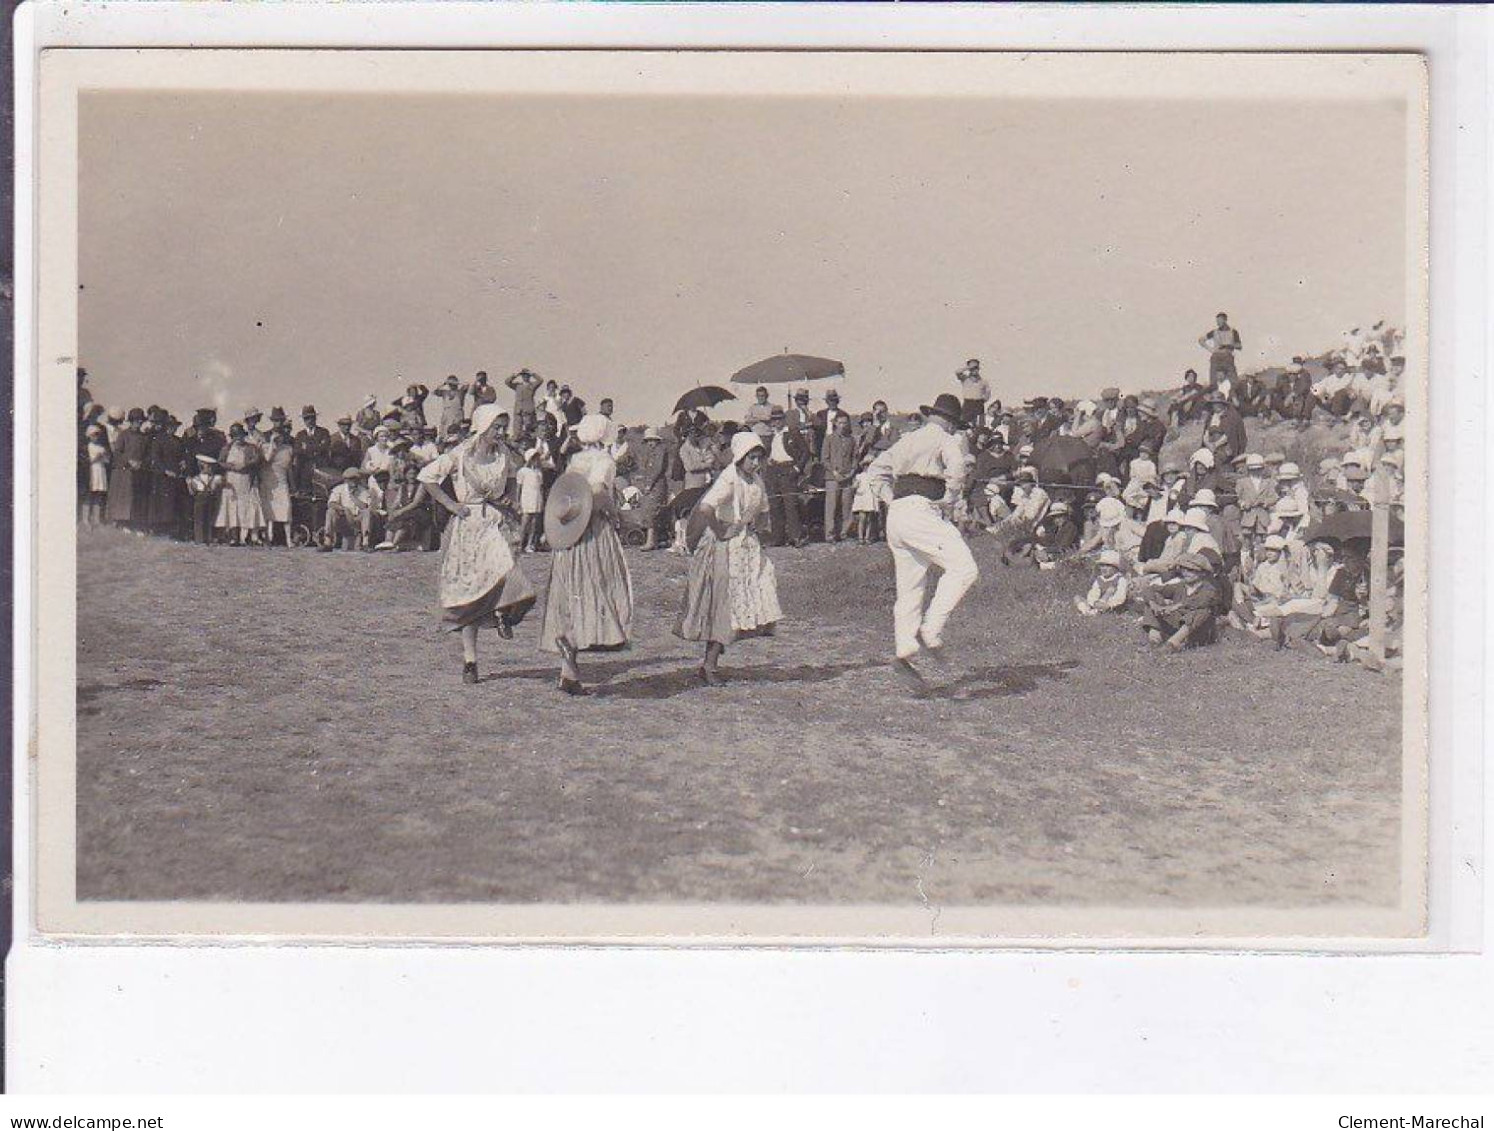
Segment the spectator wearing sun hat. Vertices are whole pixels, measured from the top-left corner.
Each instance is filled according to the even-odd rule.
[[[1186,513],[1178,508],[1168,511],[1160,522],[1148,527],[1139,555],[1140,561],[1138,573],[1154,578],[1165,576],[1171,573],[1178,559],[1187,552],[1189,543],[1197,532],[1188,521]],[[1160,539],[1161,544],[1154,549],[1152,545]]]
[[[1256,610],[1260,605],[1274,606],[1285,600],[1287,595],[1287,564],[1284,557],[1287,547],[1286,540],[1279,535],[1268,535],[1262,540],[1258,552],[1259,560],[1254,560],[1248,574],[1235,584],[1234,602],[1229,621],[1237,627],[1265,635],[1266,627]]]
[[[1231,461],[1237,456],[1245,452],[1247,445],[1247,432],[1243,416],[1229,401],[1227,395],[1219,390],[1215,390],[1208,397],[1210,416],[1207,427],[1218,431],[1224,436],[1224,442],[1216,454],[1221,454],[1225,462]]]
[[[1103,613],[1124,611],[1129,597],[1128,581],[1124,572],[1122,556],[1114,550],[1108,549],[1101,552],[1096,561],[1096,570],[1090,588],[1083,597],[1075,596],[1074,601],[1076,609],[1084,616],[1096,616]]]
[[[643,550],[651,551],[657,548],[659,519],[668,496],[668,453],[661,434],[656,427],[646,427],[643,432],[641,440],[635,453],[635,469],[631,483],[641,492],[637,506],[639,520],[645,526],[646,534]]]
[[[1278,498],[1276,484],[1266,476],[1266,465],[1262,456],[1256,453],[1248,453],[1244,462],[1244,474],[1235,479],[1235,492],[1239,509],[1243,548],[1247,556],[1253,557],[1257,541],[1265,536],[1270,523],[1271,509]]]
[[[1035,526],[1047,513],[1052,503],[1050,495],[1038,482],[1037,469],[1029,464],[1017,468],[1011,501],[1013,519]]]
[[[1079,548],[1079,552],[1086,554],[1096,550],[1116,552],[1126,562],[1134,565],[1139,551],[1142,535],[1142,525],[1131,517],[1125,501],[1108,493],[1096,502],[1094,528]]]
[[[1281,496],[1273,508],[1273,517],[1269,533],[1278,535],[1284,540],[1287,583],[1290,590],[1307,586],[1311,565],[1311,557],[1307,550],[1305,534],[1308,518],[1307,512],[1295,495],[1289,494]]]
[[[1282,463],[1277,471],[1275,479],[1278,496],[1284,498],[1289,496],[1295,499],[1299,506],[1304,521],[1315,516],[1310,491],[1304,480],[1299,466],[1295,462],[1287,461]]]
[[[1172,651],[1213,643],[1216,637],[1216,615],[1220,600],[1213,569],[1207,559],[1196,553],[1185,553],[1175,563],[1177,579],[1152,588],[1144,596],[1146,610],[1141,623],[1147,639],[1155,644],[1165,644]]]
[[[1040,565],[1050,565],[1074,552],[1079,543],[1080,529],[1070,504],[1062,500],[1057,500],[1051,505],[1041,521],[1033,529],[1033,556]],[[1118,498],[1110,501],[1118,503]]]
[[[1404,504],[1404,460],[1402,451],[1387,451],[1378,459],[1378,467],[1384,470],[1386,496],[1384,501],[1394,506]],[[1372,477],[1361,494],[1371,504],[1381,501],[1377,493],[1379,480]]]
[[[388,471],[393,456],[392,449],[394,434],[389,425],[381,423],[374,429],[373,442],[364,452],[361,467],[366,473],[375,474]]]
[[[1184,513],[1180,525],[1190,532],[1186,544],[1186,553],[1198,553],[1206,549],[1213,550],[1216,554],[1221,553],[1220,546],[1210,527],[1210,514],[1204,509],[1193,505]]]
[[[1213,548],[1232,569],[1238,563],[1239,539],[1237,531],[1224,519],[1218,497],[1212,489],[1204,488],[1197,492],[1191,501],[1188,513],[1201,515],[1205,521],[1209,535],[1215,544]]]
[[[1201,489],[1217,490],[1219,486],[1216,458],[1207,447],[1201,447],[1192,453],[1188,461],[1188,466],[1183,488],[1177,502],[1185,508],[1191,504],[1192,497]]]

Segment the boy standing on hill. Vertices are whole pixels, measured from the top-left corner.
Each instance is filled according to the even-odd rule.
[[[1241,348],[1241,340],[1237,331],[1229,326],[1227,313],[1219,312],[1216,316],[1216,327],[1198,339],[1200,346],[1210,351],[1210,364],[1209,379],[1211,387],[1220,388],[1226,381],[1232,383],[1236,377],[1235,353]]]
[[[980,359],[972,358],[966,361],[965,366],[956,372],[956,378],[961,390],[962,418],[967,426],[981,422],[985,411],[986,402],[990,397],[989,385],[981,373]]]

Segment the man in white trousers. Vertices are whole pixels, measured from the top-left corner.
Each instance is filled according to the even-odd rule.
[[[922,648],[933,660],[943,661],[942,636],[947,619],[979,575],[968,544],[948,518],[963,490],[969,454],[959,433],[964,426],[960,399],[952,394],[940,394],[932,405],[920,406],[927,423],[903,437],[875,459],[870,468],[872,479],[889,487],[893,500],[887,512],[886,537],[894,559],[896,581],[894,670],[901,680],[918,694],[926,690],[923,677],[913,662]],[[931,600],[925,605],[928,569],[932,564],[943,571]]]

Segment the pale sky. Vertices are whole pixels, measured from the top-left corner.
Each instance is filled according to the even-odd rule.
[[[660,419],[679,394],[786,348],[843,360],[845,405],[860,410],[878,396],[903,409],[951,388],[954,369],[976,356],[1002,398],[1171,386],[1208,359],[1195,341],[1224,309],[1244,339],[1243,368],[1327,348],[1351,325],[1406,320],[1404,107],[1398,102],[1110,102],[1082,100],[432,96],[113,93],[84,95],[80,108],[80,356],[97,397],[112,405],[163,403],[183,415],[216,399],[230,412],[313,401],[328,419],[372,392],[387,402],[408,384],[486,369],[495,382],[522,365],[571,384],[591,403],[612,394],[624,420]]]

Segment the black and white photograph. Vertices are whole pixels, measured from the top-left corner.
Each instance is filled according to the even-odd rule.
[[[83,934],[946,942],[1416,938],[1426,931],[1427,150],[1425,65],[1417,55],[868,53],[140,51],[48,53],[42,78],[39,543],[38,915],[42,930]]]

